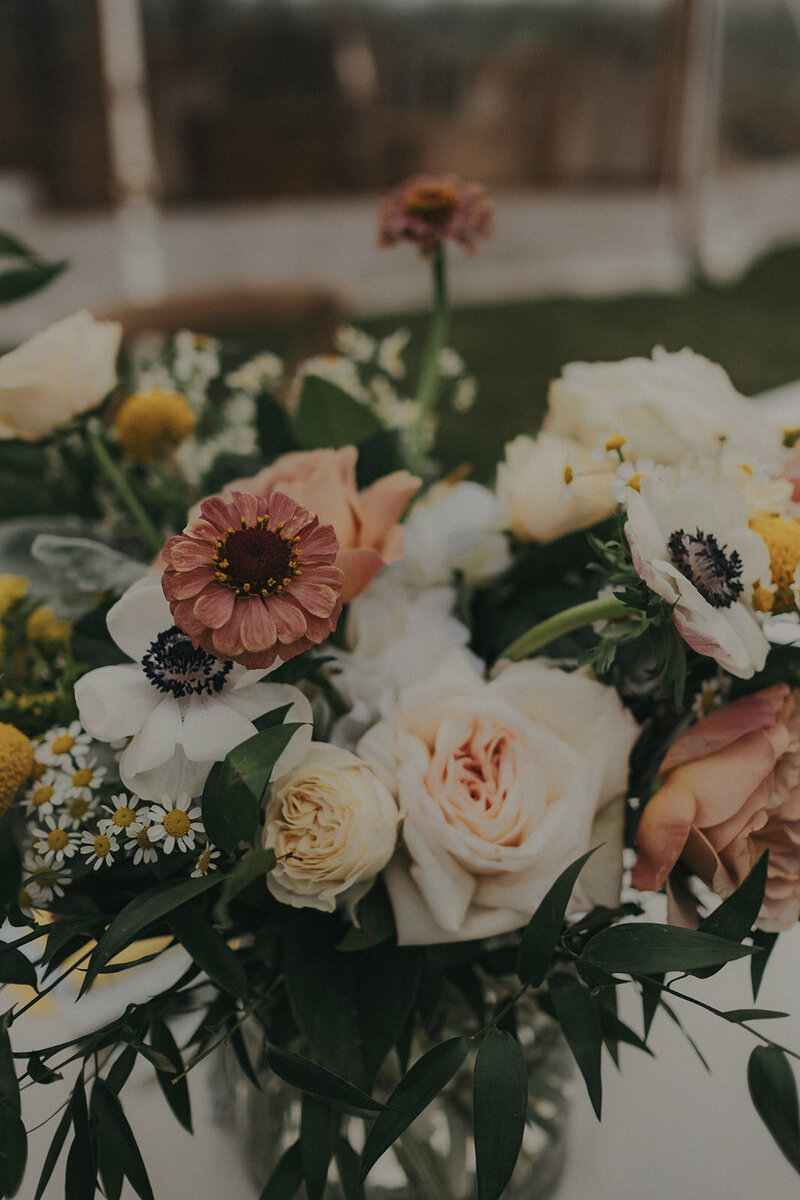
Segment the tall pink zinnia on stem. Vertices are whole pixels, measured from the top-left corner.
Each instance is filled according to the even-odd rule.
[[[389,247],[404,239],[418,245],[423,254],[431,255],[443,240],[453,240],[472,252],[478,238],[489,238],[493,232],[493,202],[482,185],[463,182],[455,176],[430,176],[418,175],[410,178],[386,195],[381,204],[378,230],[380,247]]]
[[[190,636],[194,645],[222,658],[238,662],[251,669],[268,669],[278,657],[284,661],[325,640],[335,628],[342,608],[343,572],[333,564],[339,546],[332,525],[320,525],[318,517],[279,491],[267,499],[235,490],[228,501],[213,496],[201,502],[201,516],[189,522],[183,533],[168,540],[162,553],[166,566],[162,583],[175,623]]]

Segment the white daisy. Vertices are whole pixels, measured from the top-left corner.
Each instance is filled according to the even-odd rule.
[[[69,776],[69,780],[65,792],[67,799],[82,798],[88,801],[92,800],[92,793],[98,790],[107,773],[106,768],[98,765],[96,755],[73,754],[74,769]]]
[[[45,908],[48,900],[48,893],[31,880],[21,886],[18,894],[17,903],[20,910],[26,917],[32,917],[37,909]]]
[[[185,792],[172,799],[166,796],[162,797],[162,803],[150,806],[149,816],[153,826],[148,830],[150,842],[161,842],[164,854],[170,854],[176,846],[182,852],[195,850],[195,834],[204,834],[204,829],[201,819],[201,810],[199,806],[191,807],[191,797]]]
[[[279,382],[283,374],[284,366],[282,360],[277,356],[269,352],[265,352],[256,356],[234,371],[225,376],[225,383],[232,388],[255,394],[265,388],[269,389]]]
[[[191,878],[198,878],[205,877],[209,872],[217,869],[215,860],[221,856],[221,852],[214,847],[209,843],[199,856],[194,869],[191,873]]]
[[[96,816],[96,799],[90,792],[85,795],[80,793],[64,797],[60,815],[66,818],[70,828],[78,831]]]
[[[151,839],[152,825],[137,823],[139,829],[135,830],[133,826],[128,827],[125,831],[129,843],[127,848],[131,849],[134,843],[136,847],[133,857],[133,864],[137,866],[141,863],[150,864],[156,862],[158,858],[158,849]]]
[[[48,769],[27,789],[22,801],[24,810],[27,816],[41,818],[51,814],[60,806],[63,799],[67,781],[69,777],[59,770],[53,769]]]
[[[47,866],[58,866],[77,852],[78,846],[78,836],[72,829],[72,822],[68,814],[63,814],[45,816],[44,826],[33,831],[38,842],[36,851]]]
[[[126,736],[131,739],[119,760],[119,774],[124,787],[146,801],[155,801],[164,795],[200,795],[213,763],[222,760],[230,750],[256,733],[254,719],[275,708],[291,705],[285,720],[302,723],[275,767],[276,778],[301,761],[311,740],[312,709],[308,700],[295,686],[263,682],[264,670],[252,671],[193,648],[190,639],[175,626],[158,578],[149,576],[130,587],[108,613],[108,632],[134,663],[102,667],[83,676],[75,685],[75,696],[84,726],[97,740],[109,742]]]
[[[71,881],[68,873],[55,867],[47,865],[41,858],[29,853],[23,860],[22,886],[27,889],[34,888],[39,896],[45,904],[50,902],[54,897],[64,897],[64,885]]]
[[[348,358],[360,363],[368,363],[376,352],[376,340],[364,331],[351,325],[339,327],[334,336],[334,341],[337,350]]]
[[[75,751],[87,752],[91,742],[91,735],[84,730],[80,722],[76,720],[67,726],[55,727],[48,731],[34,749],[35,757],[38,762],[52,766],[63,765],[68,762]]]
[[[146,817],[143,810],[136,811],[141,799],[135,795],[130,797],[125,793],[120,793],[110,797],[103,806],[111,815],[102,817],[98,823],[98,829],[103,834],[119,836],[124,833],[128,836],[134,837],[145,825]]]
[[[410,339],[410,330],[402,328],[382,339],[378,349],[377,366],[393,378],[397,379],[404,378],[406,371],[406,367],[402,357],[404,350]]]
[[[99,832],[95,834],[85,831],[82,836],[80,850],[81,854],[86,856],[87,865],[92,865],[94,870],[98,870],[102,866],[110,866],[114,860],[114,855],[118,852],[119,848],[116,838],[111,834]]]

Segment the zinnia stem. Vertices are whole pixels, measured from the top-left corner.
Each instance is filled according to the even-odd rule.
[[[85,428],[87,443],[96,463],[120,499],[139,530],[149,550],[156,555],[160,554],[164,542],[150,518],[121,472],[114,462],[96,429],[88,422]]]
[[[511,644],[500,654],[499,658],[514,661],[520,661],[554,640],[596,621],[617,619],[632,611],[624,602],[612,596],[597,599],[573,606],[535,625]]]
[[[419,408],[415,432],[413,468],[419,473],[423,465],[425,456],[426,429],[430,415],[435,409],[441,379],[439,361],[441,351],[444,347],[449,325],[450,310],[447,289],[444,245],[440,242],[436,248],[432,262],[432,271],[434,295],[434,304],[425,354],[420,375],[416,398]]]

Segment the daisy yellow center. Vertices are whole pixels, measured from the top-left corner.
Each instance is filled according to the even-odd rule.
[[[85,787],[90,785],[94,777],[94,772],[89,768],[84,767],[75,771],[72,776],[72,784],[77,787]]]
[[[9,809],[21,786],[30,776],[34,764],[33,749],[29,739],[14,726],[0,722],[0,818]]]
[[[75,820],[79,820],[84,817],[89,810],[89,804],[84,798],[80,797],[71,801],[67,810],[70,817]]]
[[[420,183],[410,188],[404,198],[404,209],[409,216],[433,222],[446,221],[458,207],[458,195],[453,187],[442,183]]]
[[[791,587],[794,581],[795,570],[800,564],[800,521],[776,517],[764,517],[751,520],[749,526],[763,538],[769,550],[772,581],[775,588],[775,600],[772,611],[778,613],[794,610],[796,606]]]
[[[218,582],[234,590],[238,596],[247,596],[281,594],[296,576],[301,574],[302,562],[297,546],[299,538],[287,538],[282,534],[282,525],[269,529],[269,514],[264,514],[255,524],[232,530],[217,540],[213,556],[216,567],[215,575]]]
[[[62,755],[67,754],[71,751],[75,744],[75,738],[68,734],[63,734],[56,737],[51,744],[50,749],[52,754],[57,755]]]
[[[184,810],[174,809],[169,811],[164,818],[163,825],[166,832],[170,836],[178,838],[186,835],[190,829],[190,820],[188,815]]]
[[[105,835],[99,835],[95,837],[93,845],[95,855],[99,858],[104,858],[109,855],[111,848],[110,839]]]
[[[18,905],[21,910],[29,909],[32,905],[32,898],[30,892],[24,887],[18,891]]]
[[[197,867],[202,874],[207,874],[211,861],[211,857],[212,853],[211,849],[205,849],[198,858]]]
[[[113,824],[119,827],[127,828],[136,820],[136,813],[130,806],[122,806],[114,811],[112,818]]]
[[[149,836],[149,827],[141,829],[136,836],[136,840],[138,847],[144,850],[150,849],[153,845]]]
[[[50,831],[47,837],[47,844],[49,849],[53,851],[59,851],[64,849],[69,843],[69,834],[63,829],[57,828]]]
[[[159,388],[154,388],[147,391],[133,394],[126,399],[116,414],[114,427],[121,446],[128,457],[141,462],[154,461],[166,455],[192,433],[196,422],[195,413],[186,397],[179,393]]]
[[[41,785],[35,789],[31,797],[31,802],[36,808],[49,802],[52,798],[54,793],[54,787],[51,785]]]
[[[35,761],[31,771],[31,779],[34,781],[40,779],[47,769],[47,764]]]

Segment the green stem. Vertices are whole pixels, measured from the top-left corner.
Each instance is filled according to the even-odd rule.
[[[529,656],[550,642],[596,621],[617,619],[632,611],[623,601],[611,596],[590,601],[568,608],[535,625],[505,649],[499,657],[511,661],[518,661]]]
[[[110,456],[106,447],[96,429],[91,423],[86,423],[85,432],[88,446],[99,468],[124,505],[140,532],[149,550],[155,555],[160,555],[164,540],[158,532],[150,518],[121,472]]]
[[[426,430],[429,417],[435,410],[441,379],[439,361],[440,354],[445,345],[449,323],[449,304],[447,290],[445,252],[441,242],[435,250],[432,265],[434,304],[426,349],[420,375],[416,398],[419,408],[417,419],[413,452],[413,468],[419,472],[424,465]]]

